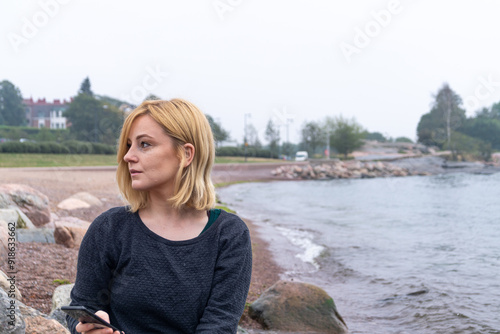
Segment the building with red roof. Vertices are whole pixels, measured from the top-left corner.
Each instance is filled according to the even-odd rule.
[[[43,98],[36,101],[31,98],[29,99],[22,99],[25,106],[26,116],[28,122],[28,126],[38,128],[63,129],[67,128],[68,124],[66,117],[63,116],[64,111],[68,108],[70,101],[55,99],[52,103]]]

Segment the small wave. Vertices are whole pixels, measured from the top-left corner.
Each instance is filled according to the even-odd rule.
[[[279,226],[275,228],[289,240],[292,244],[301,248],[304,252],[295,256],[304,262],[312,264],[317,270],[321,267],[319,265],[315,259],[326,249],[322,246],[318,245],[313,242],[313,234],[309,232],[301,230],[295,230]]]

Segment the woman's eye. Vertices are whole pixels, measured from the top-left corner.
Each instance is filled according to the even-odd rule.
[[[151,146],[149,143],[143,141],[143,142],[140,143],[140,145],[143,149],[144,148]]]

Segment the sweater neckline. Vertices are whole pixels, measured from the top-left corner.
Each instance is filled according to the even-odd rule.
[[[140,217],[138,211],[134,212],[133,214],[135,221],[142,231],[147,235],[151,237],[157,241],[167,244],[174,245],[186,245],[196,243],[213,234],[219,224],[222,220],[222,217],[227,213],[223,210],[221,210],[220,214],[210,227],[206,229],[203,233],[193,238],[185,240],[171,240],[163,237],[154,232],[147,227]]]

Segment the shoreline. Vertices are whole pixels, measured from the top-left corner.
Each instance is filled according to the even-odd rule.
[[[92,168],[0,168],[0,183],[15,183],[28,185],[50,197],[50,211],[60,217],[71,216],[90,221],[109,208],[123,205],[115,179],[115,168],[110,167],[104,168],[100,167]],[[19,255],[23,257],[18,286],[23,296],[23,302],[48,314],[50,310],[52,294],[57,285],[53,281],[59,279],[69,279],[73,284],[76,273],[76,259],[78,251],[53,244],[27,243],[21,245]],[[286,268],[278,263],[288,255],[287,249],[280,249],[278,245],[271,245],[266,236],[266,228],[255,222],[250,217],[240,216],[249,228],[252,240],[253,261],[252,280],[247,302],[247,306],[259,297],[262,292],[286,275]],[[272,169],[285,165],[297,165],[297,163],[284,162],[265,164],[236,164],[218,165],[212,172],[212,181],[220,187],[226,187],[233,184],[247,182],[263,182],[291,180],[285,177],[276,177],[271,174]],[[102,200],[103,206],[67,211],[58,209],[57,204],[69,196],[82,191],[88,192]],[[240,324],[251,333],[262,333],[262,326],[248,317],[246,306]],[[424,158],[419,164],[414,160],[402,161],[410,164],[414,167],[433,168],[437,166],[443,167],[439,164],[430,164]],[[445,172],[471,172],[466,168],[451,168]],[[308,162],[298,164],[305,165],[310,163]]]
[[[91,222],[101,213],[110,208],[123,205],[115,179],[115,168],[105,168],[101,167],[93,168],[3,168],[0,174],[0,184],[11,183],[27,185],[45,194],[49,199],[50,212],[60,217],[71,216]],[[65,248],[61,245],[45,243],[18,243],[19,270],[17,286],[23,296],[22,300],[25,304],[48,314],[52,304],[52,294],[56,287],[55,280],[67,279],[73,284],[76,277],[76,263],[78,250]],[[257,299],[262,292],[278,281],[283,270],[276,262],[267,242],[260,235],[259,227],[254,224],[250,218],[239,216],[246,223],[250,231],[252,242],[253,264],[251,284],[247,300],[247,305]],[[236,166],[236,164],[230,164],[213,170],[212,177],[214,184],[221,184],[225,186],[240,182],[269,181],[273,179],[270,171],[276,164],[249,164],[254,166]],[[57,208],[58,203],[76,193],[85,191],[97,197],[103,202],[103,206],[67,211]],[[253,330],[262,330],[261,325],[249,318],[246,306],[240,324],[243,328]]]

